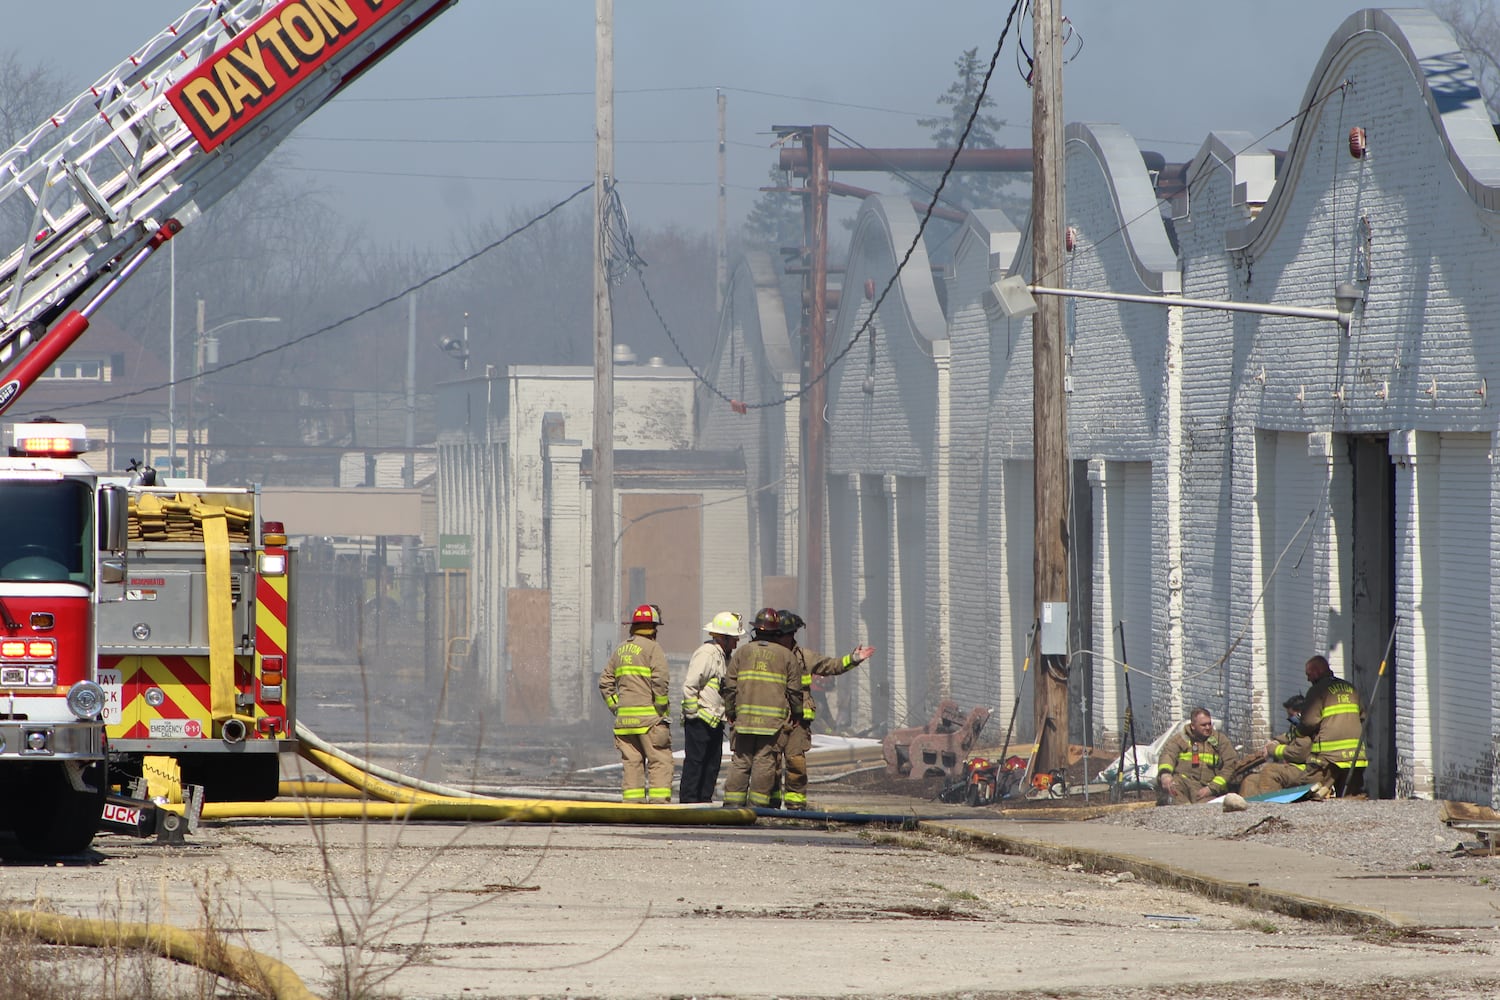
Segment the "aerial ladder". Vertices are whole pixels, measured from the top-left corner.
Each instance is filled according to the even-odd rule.
[[[227,0],[197,4],[0,156],[0,225],[27,225],[17,247],[0,262],[0,414],[88,329],[89,317],[160,247],[228,193],[305,119],[457,0]]]

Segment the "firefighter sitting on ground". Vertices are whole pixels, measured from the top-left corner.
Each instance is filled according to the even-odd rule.
[[[622,795],[624,802],[670,803],[674,767],[668,718],[669,678],[667,657],[656,639],[657,629],[663,624],[659,606],[644,603],[636,608],[628,625],[630,636],[615,649],[599,680],[599,692],[614,715],[614,739],[622,761]]]
[[[1158,761],[1159,802],[1175,804],[1202,802],[1227,792],[1229,778],[1235,772],[1236,754],[1228,738],[1214,727],[1211,714],[1206,708],[1196,707],[1191,712],[1187,724],[1167,740],[1163,746]]]
[[[791,649],[797,662],[803,695],[801,713],[794,720],[786,739],[783,758],[785,771],[780,804],[789,809],[807,809],[807,767],[806,756],[812,745],[812,725],[817,712],[813,693],[814,677],[833,677],[845,673],[869,659],[876,652],[872,646],[859,646],[841,658],[830,657],[797,646],[796,632],[805,626],[804,620],[794,612],[782,610],[779,614],[782,642]],[[778,806],[773,792],[771,807]]]
[[[801,678],[796,660],[781,638],[781,626],[776,608],[764,608],[755,615],[752,641],[739,647],[730,658],[722,689],[725,720],[733,727],[732,758],[725,784],[724,806],[769,806],[780,767],[780,758],[791,719],[800,717],[802,706]]]
[[[1312,739],[1299,731],[1302,710],[1305,704],[1305,697],[1298,692],[1283,702],[1289,725],[1287,732],[1264,744],[1260,762],[1242,779],[1240,791],[1246,798],[1288,788],[1295,788],[1309,783],[1307,765],[1310,755]]]

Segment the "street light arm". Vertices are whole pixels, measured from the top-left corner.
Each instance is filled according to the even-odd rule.
[[[1272,305],[1268,304],[1199,299],[1168,295],[1151,295],[1054,288],[1032,285],[1028,288],[1033,294],[1151,304],[1166,306],[1177,306],[1327,320],[1338,322],[1341,326],[1348,324],[1349,314],[1337,309]]]
[[[221,323],[207,330],[201,332],[200,336],[208,336],[222,329],[239,324],[250,323],[278,323],[282,321],[282,317],[272,316],[260,316],[235,319]]]
[[[1338,308],[1331,309],[1190,298],[1172,295],[1152,295],[1049,287],[1029,284],[1019,275],[1009,275],[997,282],[986,296],[987,304],[991,297],[1005,315],[1019,319],[1036,311],[1035,296],[1040,295],[1222,310],[1335,321],[1343,329],[1348,330],[1355,306],[1363,299],[1362,290],[1353,286],[1340,286],[1335,297]]]

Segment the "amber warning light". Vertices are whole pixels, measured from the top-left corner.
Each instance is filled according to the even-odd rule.
[[[51,422],[16,424],[14,431],[14,444],[10,450],[13,457],[76,457],[87,451],[87,433],[83,425]]]

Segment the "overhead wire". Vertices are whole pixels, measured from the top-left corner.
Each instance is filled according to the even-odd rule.
[[[515,238],[559,211],[595,186],[590,182],[503,235],[457,261],[370,305],[307,333],[246,356],[176,380],[149,385],[131,391],[81,401],[90,405],[114,402],[158,391],[172,386],[185,384],[247,364],[334,331],[400,300],[438,281]]]
[[[902,275],[911,257],[922,240],[942,192],[955,168],[957,160],[980,113],[997,63],[1016,15],[1025,0],[1014,1],[998,39],[965,126],[939,179],[932,199],[921,216],[915,233],[896,267],[849,341],[826,362],[823,368],[804,381],[796,390],[776,398],[759,401],[738,400],[728,395],[691,363],[655,303],[640,268],[635,269],[648,301],[681,359],[700,383],[710,392],[727,403],[737,412],[783,406],[804,397],[816,386],[828,378],[833,369],[845,358],[872,326],[881,306]]]
[[[1307,105],[1279,124],[1269,129],[1234,153],[1238,155],[1261,144],[1265,139],[1307,116],[1331,98],[1342,94],[1352,86],[1352,80],[1345,79],[1322,96],[1311,99]],[[1106,243],[1125,232],[1136,222],[1154,213],[1158,213],[1169,200],[1158,196],[1150,207],[1123,221],[1115,228],[1095,241],[1077,244],[1071,256],[1096,251]],[[1046,284],[1047,280],[1053,278],[1058,273],[1055,269],[1047,274],[1034,276],[1033,281],[1038,284]]]

